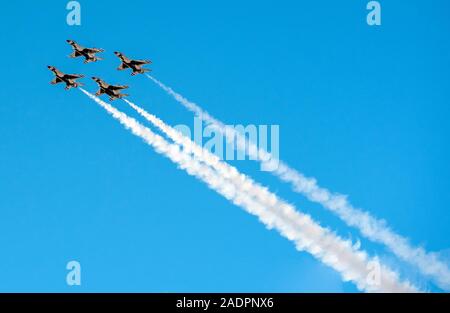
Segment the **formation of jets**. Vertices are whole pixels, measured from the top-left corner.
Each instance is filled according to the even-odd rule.
[[[66,41],[72,46],[73,52],[68,56],[72,58],[84,57],[84,63],[96,62],[103,59],[95,55],[104,51],[103,49],[95,48],[87,48],[80,45],[71,39]],[[152,63],[150,60],[134,60],[127,57],[122,53],[117,51],[113,53],[120,59],[121,63],[117,70],[122,70],[131,69],[132,71],[131,75],[133,76],[151,71],[150,69],[143,68],[144,65]],[[98,92],[95,94],[98,96],[104,94],[108,95],[110,101],[128,96],[128,94],[122,94],[120,91],[129,87],[125,85],[111,85],[96,76],[91,78],[98,84],[99,88]],[[76,81],[76,80],[84,77],[84,75],[74,74],[65,74],[53,66],[48,66],[48,69],[52,71],[55,76],[53,80],[49,83],[54,84],[65,83],[65,89],[76,88],[83,85],[82,83]]]

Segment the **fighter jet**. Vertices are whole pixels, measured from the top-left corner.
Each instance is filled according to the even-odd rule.
[[[134,76],[137,74],[142,74],[146,72],[150,72],[152,70],[142,68],[143,65],[153,63],[149,60],[133,60],[128,58],[123,54],[120,52],[118,52],[117,51],[113,53],[122,61],[121,65],[116,69],[119,70],[124,70],[128,68],[130,68],[132,71],[131,75]]]
[[[101,60],[103,59],[98,57],[94,54],[98,53],[103,52],[105,51],[103,49],[93,48],[87,48],[83,47],[72,40],[67,40],[67,41],[72,47],[74,51],[69,57],[73,58],[77,58],[78,57],[83,56],[85,59],[84,63],[97,62],[95,61]]]
[[[98,84],[100,89],[98,91],[95,95],[98,96],[102,94],[106,94],[111,97],[108,99],[111,101],[128,96],[130,95],[126,94],[122,94],[121,95],[120,90],[128,88],[128,86],[124,85],[110,85],[100,79],[101,78],[94,77],[91,78]]]
[[[52,66],[48,66],[48,70],[49,69],[54,73],[55,77],[50,83],[52,84],[65,83],[66,85],[65,89],[67,90],[71,88],[75,88],[84,85],[74,80],[84,77],[84,75],[70,74],[65,74],[60,71],[54,67]]]

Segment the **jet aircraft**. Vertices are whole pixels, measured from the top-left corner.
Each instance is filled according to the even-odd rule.
[[[95,61],[102,60],[103,59],[96,56],[96,53],[104,52],[104,50],[103,49],[95,48],[86,48],[80,45],[74,41],[72,40],[67,40],[67,41],[72,47],[74,51],[73,52],[70,56],[71,58],[84,57],[85,59],[84,63],[97,62]]]
[[[79,82],[76,82],[76,79],[83,78],[84,76],[85,75],[71,74],[65,74],[53,66],[48,66],[48,68],[52,71],[55,76],[55,77],[50,83],[52,84],[65,83],[66,85],[65,89],[67,90],[71,88],[75,88],[83,85]]]
[[[122,63],[120,65],[117,69],[118,70],[124,70],[128,68],[130,68],[132,71],[131,75],[134,76],[138,74],[142,74],[146,72],[150,72],[152,70],[148,69],[142,68],[143,65],[153,63],[149,60],[135,60],[127,58],[125,55],[120,52],[115,51],[114,54],[120,59]]]
[[[121,95],[120,90],[128,88],[128,86],[124,85],[110,85],[105,82],[99,78],[95,77],[91,78],[99,85],[99,89],[95,95],[98,96],[102,94],[107,94],[110,98],[108,100],[113,101],[130,95],[126,94],[122,94]]]

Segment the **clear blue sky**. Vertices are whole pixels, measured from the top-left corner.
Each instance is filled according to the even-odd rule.
[[[131,99],[172,124],[193,124],[192,116],[143,76],[134,77],[114,69],[120,64],[112,52],[118,50],[133,57],[153,59],[153,75],[229,124],[280,124],[281,158],[307,175],[316,177],[322,186],[350,196],[351,203],[387,220],[395,230],[431,251],[442,251],[450,248],[449,179],[450,85],[449,2],[445,0],[421,1],[383,0],[382,27],[369,27],[366,23],[366,1],[125,1],[82,1],[82,26],[67,26],[65,1],[3,2],[1,18],[2,58],[0,125],[0,291],[162,291],[221,291],[356,292],[354,285],[341,282],[339,275],[305,253],[296,252],[293,245],[275,232],[266,230],[256,219],[231,204],[177,168],[123,128],[78,90],[65,91],[61,85],[49,85],[52,75],[45,66],[53,65],[66,72],[99,76],[112,83],[130,84]],[[312,204],[266,173],[259,173],[253,162],[233,163],[302,210],[345,237],[359,238],[358,234],[316,204]],[[105,48],[104,61],[86,65],[80,60],[66,57],[72,52],[65,40],[71,38],[84,45]],[[412,281],[435,290],[380,246],[362,240],[362,247],[400,268]],[[82,286],[66,286],[66,262],[77,259],[82,265]],[[83,79],[87,90],[94,92],[97,86],[89,79]],[[133,115],[123,101],[114,104]]]

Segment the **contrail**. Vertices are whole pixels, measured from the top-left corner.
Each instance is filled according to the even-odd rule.
[[[369,264],[374,261],[369,260],[366,254],[353,247],[351,243],[342,239],[316,223],[307,215],[299,213],[294,207],[288,204],[244,174],[239,173],[237,169],[220,160],[214,155],[196,144],[191,140],[158,118],[128,100],[124,99],[130,106],[175,142],[183,147],[185,153],[192,153],[196,162],[201,161],[209,168],[213,168],[222,182],[227,183],[231,182],[234,187],[241,197],[250,197],[253,204],[247,211],[255,211],[250,208],[255,202],[271,212],[281,224],[277,228],[287,238],[294,240],[298,249],[308,251],[322,261],[340,272],[344,279],[354,281],[361,290],[372,291],[386,291],[393,292],[416,291],[411,285],[398,283],[397,275],[383,265],[380,271],[384,286],[373,286],[367,282]],[[297,234],[295,238],[290,237],[282,230],[290,227]]]
[[[425,275],[433,278],[437,285],[446,290],[450,290],[450,270],[446,263],[440,260],[437,253],[427,252],[424,248],[411,246],[408,239],[396,233],[387,226],[385,221],[378,219],[367,212],[355,207],[348,201],[346,196],[337,193],[333,193],[326,189],[319,186],[315,178],[309,178],[281,161],[277,160],[267,151],[259,148],[252,142],[233,128],[226,125],[209,114],[196,104],[188,100],[149,74],[145,75],[186,108],[206,123],[221,133],[231,145],[236,140],[237,149],[244,151],[252,158],[259,161],[264,168],[277,168],[270,172],[283,181],[291,184],[294,191],[302,194],[309,200],[320,204],[334,213],[348,225],[357,228],[368,239],[385,245],[398,257],[404,261],[414,265]]]

